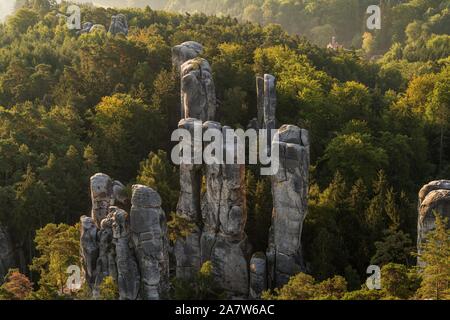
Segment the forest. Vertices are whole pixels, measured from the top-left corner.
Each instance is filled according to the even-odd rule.
[[[47,0],[19,1],[14,13],[0,24],[0,224],[8,229],[18,255],[18,269],[9,271],[0,290],[0,299],[73,299],[75,294],[64,291],[67,266],[79,263],[79,218],[90,212],[89,179],[94,173],[104,172],[128,185],[140,183],[153,187],[161,194],[164,209],[174,230],[180,227],[173,217],[179,193],[179,174],[169,157],[171,148],[170,135],[177,126],[179,110],[179,78],[172,66],[171,47],[192,39],[204,45],[204,56],[213,68],[221,124],[244,129],[256,114],[255,75],[270,73],[277,77],[278,106],[276,115],[279,123],[290,123],[309,130],[311,139],[311,158],[309,204],[302,242],[309,272],[292,278],[287,286],[263,296],[268,299],[391,299],[436,298],[433,283],[447,282],[437,298],[449,299],[449,232],[439,219],[434,237],[442,246],[431,242],[426,253],[431,274],[441,266],[439,276],[423,277],[416,272],[417,193],[429,181],[450,178],[450,0],[381,1],[383,25],[381,30],[365,30],[366,9],[370,1],[344,0],[297,1],[253,0],[242,1],[204,0],[192,1],[170,0],[155,7],[172,11],[158,11],[146,6],[148,1],[128,1],[133,8],[104,8],[81,4],[81,19],[108,26],[112,15],[123,12],[128,18],[129,34],[113,36],[102,31],[79,35],[55,14],[65,12],[68,4]],[[265,251],[272,210],[270,181],[251,167],[246,176],[248,221],[246,231],[254,248]],[[380,265],[387,275],[385,289],[378,291],[363,289],[369,264]],[[174,297],[186,297],[186,291],[193,290],[205,299],[201,288],[187,288],[187,284],[174,281]],[[199,287],[206,288],[211,280],[207,265],[198,276]],[[115,285],[108,279],[103,286],[104,299],[115,298]],[[334,35],[347,49],[333,50],[324,48]]]

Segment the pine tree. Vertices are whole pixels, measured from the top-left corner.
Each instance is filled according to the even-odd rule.
[[[422,299],[443,300],[450,299],[450,231],[448,228],[448,218],[442,218],[439,214],[435,214],[435,230],[429,233],[425,239],[420,256],[421,261],[425,264],[422,274],[422,282],[418,294]]]

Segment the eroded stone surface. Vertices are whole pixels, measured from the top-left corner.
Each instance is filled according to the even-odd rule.
[[[256,252],[252,257],[250,263],[250,290],[249,297],[252,299],[259,299],[263,291],[267,290],[267,260],[265,254],[262,252]]]
[[[307,131],[291,125],[284,125],[278,131],[274,138],[273,143],[278,145],[280,151],[279,160],[280,167],[277,173],[272,178],[272,192],[274,204],[269,244],[267,255],[269,267],[269,281],[272,286],[278,287],[286,284],[290,277],[303,270],[303,262],[301,244],[301,239],[303,224],[307,211],[310,152]]]
[[[128,28],[127,17],[123,14],[118,14],[111,17],[111,23],[108,32],[114,35],[121,33],[125,35],[128,35]]]
[[[146,300],[155,300],[167,297],[169,286],[169,263],[167,229],[165,214],[161,207],[161,199],[158,193],[151,188],[141,185],[133,185],[132,207],[130,214],[130,220],[132,240],[139,266],[141,278],[141,297]]]
[[[194,118],[203,121],[215,120],[217,105],[214,82],[211,67],[206,59],[196,58],[187,61],[181,65],[181,88],[182,118]]]
[[[188,41],[183,43],[172,48],[172,62],[177,71],[181,71],[181,67],[186,61],[197,58],[199,56],[203,53],[203,47],[200,43],[193,41]]]

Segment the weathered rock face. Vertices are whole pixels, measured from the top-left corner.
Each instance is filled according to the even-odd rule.
[[[303,270],[303,262],[301,248],[301,239],[303,223],[307,213],[307,206],[310,154],[308,132],[295,126],[289,125],[283,125],[274,137],[273,144],[278,144],[280,153],[279,157],[280,167],[278,173],[272,177],[272,192],[274,204],[270,239],[267,253],[269,269],[269,281],[271,285],[277,287],[286,284],[291,276]]]
[[[263,121],[264,119],[264,125],[263,129],[272,130],[276,128],[276,108],[277,104],[276,87],[276,78],[269,74],[264,74],[264,114]]]
[[[194,118],[203,121],[215,120],[216,109],[217,107],[215,90],[211,67],[205,59],[200,58],[196,58],[187,61],[181,65],[181,86],[182,118]]]
[[[88,284],[93,289],[95,285],[97,260],[99,255],[99,245],[97,239],[97,232],[98,230],[92,217],[82,216],[80,222],[81,220],[81,237],[80,241],[81,255],[85,277]]]
[[[110,207],[110,221],[113,234],[113,242],[115,249],[115,254],[117,273],[117,282],[119,290],[119,295],[121,300],[136,300],[138,297],[140,286],[140,274],[136,258],[132,249],[130,241],[130,236],[129,215],[123,210],[116,207]]]
[[[267,290],[267,262],[266,255],[262,252],[256,252],[252,257],[250,263],[250,292],[249,297],[252,299],[259,299],[263,291]]]
[[[264,77],[257,76],[256,79],[257,103],[257,119],[255,119],[257,122],[257,129],[263,129],[272,130],[276,129],[276,109],[277,105],[276,84],[276,78],[269,74],[265,74]]]
[[[180,72],[182,64],[189,60],[194,59],[201,55],[203,52],[203,47],[200,43],[193,41],[188,41],[183,43],[172,48],[172,61],[173,65],[178,72]]]
[[[206,191],[202,200],[203,231],[201,240],[202,262],[211,261],[213,265],[213,270],[216,280],[221,287],[232,294],[244,296],[248,296],[248,246],[247,237],[244,231],[247,218],[245,196],[245,165],[239,164],[206,164],[205,171]],[[205,130],[210,129],[223,130],[223,136],[226,136],[225,131],[229,128],[221,126],[218,122],[207,122],[203,125]],[[238,149],[234,143],[234,150]]]
[[[125,35],[128,35],[128,28],[127,17],[123,14],[118,14],[116,15],[111,17],[111,23],[109,29],[109,33],[115,35],[119,33],[121,33]]]
[[[176,272],[178,278],[185,279],[190,279],[197,273],[201,266],[201,259],[200,242],[201,232],[200,228],[201,222],[200,198],[202,173],[201,172],[202,166],[196,163],[195,155],[192,151],[189,163],[182,163],[180,166],[180,195],[177,207],[177,214],[192,223],[196,225],[195,230],[185,239],[180,239],[175,243],[174,252],[176,259]],[[201,139],[196,142],[195,130],[202,130],[202,126],[201,122],[195,119],[182,119],[179,124],[179,128],[189,130],[192,140],[187,142],[192,150],[195,144],[200,143],[201,147]]]
[[[9,235],[5,227],[0,226],[0,284],[3,282],[4,276],[8,273],[9,269],[14,267],[15,263],[14,252],[12,243]]]
[[[132,206],[130,216],[130,223],[132,235],[132,239],[139,265],[141,277],[141,295],[143,299],[150,300],[156,300],[167,296],[169,288],[169,265],[167,229],[165,214],[161,207],[162,202],[158,193],[152,189],[148,187],[136,184],[133,188]]]
[[[115,199],[125,200],[122,183],[113,182],[108,175],[98,174],[91,178],[91,191],[93,207],[92,217],[81,217],[81,237],[80,241],[84,272],[87,282],[92,290],[94,298],[99,297],[99,288],[105,277],[110,276],[114,278],[118,284],[120,300],[153,299],[160,299],[166,297],[169,287],[169,264],[167,230],[165,215],[161,207],[161,197],[153,189],[139,185],[133,186],[132,209],[130,215],[120,208],[113,206]]]
[[[435,211],[445,218],[450,218],[450,180],[440,180],[431,182],[422,188],[419,193],[419,204],[418,227],[418,253],[420,254],[422,245],[426,238],[426,235],[431,231],[435,229],[435,218],[434,213]],[[422,265],[420,259],[418,259],[418,264]]]
[[[126,198],[124,194],[125,187],[118,181],[113,181],[107,174],[99,173],[90,178],[91,188],[92,210],[91,216],[98,228],[100,228],[102,220],[106,218],[109,212],[109,207],[114,205],[116,201],[123,203],[125,202]]]

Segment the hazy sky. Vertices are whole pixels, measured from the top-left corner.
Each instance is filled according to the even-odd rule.
[[[0,21],[3,21],[6,16],[12,12],[14,6],[15,0],[0,0]]]

